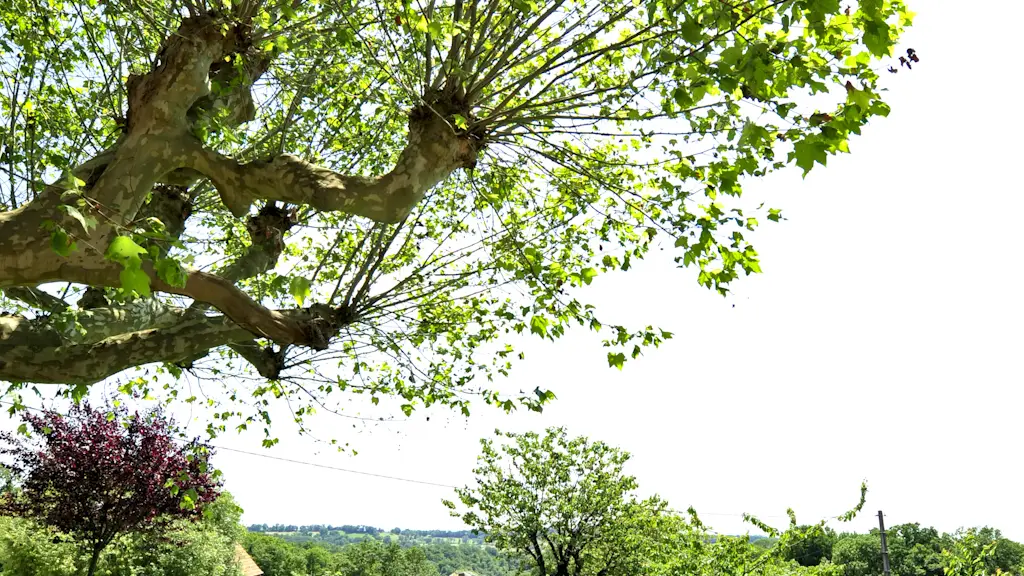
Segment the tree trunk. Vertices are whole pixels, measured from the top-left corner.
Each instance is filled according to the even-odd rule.
[[[94,576],[99,557],[102,550],[102,546],[94,546],[91,558],[88,567],[87,576]]]

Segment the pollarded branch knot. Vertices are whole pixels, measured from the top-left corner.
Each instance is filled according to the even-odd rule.
[[[140,213],[140,217],[152,217],[157,219],[164,227],[163,233],[169,238],[177,238],[184,231],[185,223],[191,215],[193,210],[192,201],[187,188],[183,186],[164,184],[158,184],[152,189],[149,201]]]
[[[251,239],[252,244],[261,248],[275,261],[283,249],[284,245],[284,237],[288,230],[297,223],[297,213],[294,209],[288,210],[278,206],[276,202],[267,202],[256,215],[250,217],[247,221],[246,227]]]
[[[331,339],[338,335],[341,329],[357,320],[357,315],[349,306],[343,305],[336,308],[323,304],[314,304],[308,308],[309,318],[304,324],[303,331],[307,338],[308,346],[316,350],[322,350],[327,348]]]
[[[245,357],[250,362],[260,375],[270,380],[278,380],[286,365],[286,358],[287,346],[282,346],[276,349],[272,346],[261,347],[247,354]]]
[[[480,152],[485,146],[485,133],[474,125],[471,112],[456,103],[441,102],[434,104],[423,104],[413,109],[409,115],[409,125],[410,141],[436,148],[435,157],[449,164],[445,168],[452,170],[459,168],[471,169],[475,167]]]
[[[409,114],[410,126],[415,122],[422,122],[433,118],[442,120],[459,140],[457,158],[459,163],[457,167],[474,168],[479,153],[485,147],[487,138],[486,129],[479,123],[479,119],[473,111],[473,105],[466,97],[464,91],[443,89],[428,91],[421,104],[415,107]]]

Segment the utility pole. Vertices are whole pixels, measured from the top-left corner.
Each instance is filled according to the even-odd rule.
[[[883,517],[883,512],[879,510],[878,514],[881,542],[881,551],[883,566],[883,576],[890,576],[890,568],[885,529]]]

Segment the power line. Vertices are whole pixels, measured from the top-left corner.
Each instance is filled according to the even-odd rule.
[[[395,476],[371,472],[350,469],[318,463],[276,456],[213,444],[207,444],[210,448],[257,457],[341,472],[416,484],[455,489],[457,486],[436,482]],[[744,517],[742,513],[702,512],[698,512],[698,516],[713,516]],[[760,518],[787,518],[786,516],[776,515],[753,515]],[[42,412],[43,409],[25,405],[26,409]],[[13,406],[14,404],[8,401],[0,401],[0,405],[6,405]]]
[[[400,477],[370,472],[355,470],[311,462],[298,460],[243,450],[209,443],[208,447],[218,450],[222,450],[296,464],[304,465],[348,473],[393,480],[426,485],[456,489],[457,486],[434,482]],[[43,409],[23,404],[23,408],[38,412],[46,412]],[[14,403],[7,401],[0,401],[0,405],[16,406]]]
[[[456,489],[457,486],[434,482],[400,477],[382,474],[349,469],[311,462],[297,460],[231,448],[210,444],[211,448],[281,461],[349,473],[392,480],[441,487]]]

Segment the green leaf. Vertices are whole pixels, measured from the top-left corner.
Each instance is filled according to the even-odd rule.
[[[123,269],[120,274],[121,287],[127,292],[135,292],[144,298],[150,296],[150,279],[147,273],[139,267],[135,266],[131,266]]]
[[[866,90],[853,89],[848,92],[848,100],[858,106],[861,110],[866,111],[870,110],[873,94]]]
[[[532,333],[542,336],[546,336],[547,335],[550,322],[547,318],[541,315],[536,315],[531,318],[530,324]]]
[[[190,488],[185,491],[182,499],[181,506],[182,509],[195,509],[199,500],[199,496],[195,488]]]
[[[680,27],[680,31],[682,36],[685,41],[692,45],[698,44],[703,38],[703,30],[699,23],[698,23],[693,19],[688,18]]]
[[[421,14],[419,18],[416,22],[414,26],[415,30],[424,33],[428,32],[429,25],[428,21],[426,17]]]
[[[864,44],[874,56],[883,57],[888,55],[893,43],[893,41],[889,33],[890,29],[889,25],[883,20],[868,20],[864,26]]]
[[[441,23],[435,20],[428,23],[428,28],[429,34],[436,39],[442,39],[444,35],[443,30]]]
[[[84,384],[75,384],[70,391],[72,399],[75,404],[79,404],[83,398],[87,395],[89,391],[89,387]]]
[[[622,353],[614,353],[608,352],[607,357],[609,367],[614,367],[620,370],[622,369],[626,359],[625,355]]]
[[[62,200],[65,194],[71,192],[74,196],[77,191],[86,185],[86,182],[74,176],[71,172],[65,174],[63,181],[63,185],[66,191],[62,196]]]
[[[182,288],[186,285],[188,276],[185,270],[177,260],[170,258],[163,258],[156,261],[155,267],[158,278],[170,285],[175,287]]]
[[[106,257],[111,260],[123,264],[130,262],[141,262],[141,256],[147,254],[147,250],[135,242],[131,237],[125,236],[118,236],[110,244],[106,252]]]
[[[795,143],[792,156],[795,157],[797,166],[804,170],[804,177],[812,169],[815,163],[819,163],[825,165],[827,161],[827,154],[825,144],[816,139],[806,139]]]
[[[303,277],[293,277],[290,282],[289,288],[289,292],[293,297],[300,307],[303,306],[305,300],[309,297],[311,293],[309,280]]]
[[[68,256],[77,249],[77,245],[62,227],[56,225],[51,232],[51,248],[59,255],[64,257]]]
[[[588,267],[581,270],[580,275],[583,283],[589,285],[592,281],[598,274],[597,270],[591,267]]]
[[[93,217],[84,215],[74,206],[64,204],[59,206],[60,209],[80,223],[88,237],[89,231],[97,226],[97,220]]]

